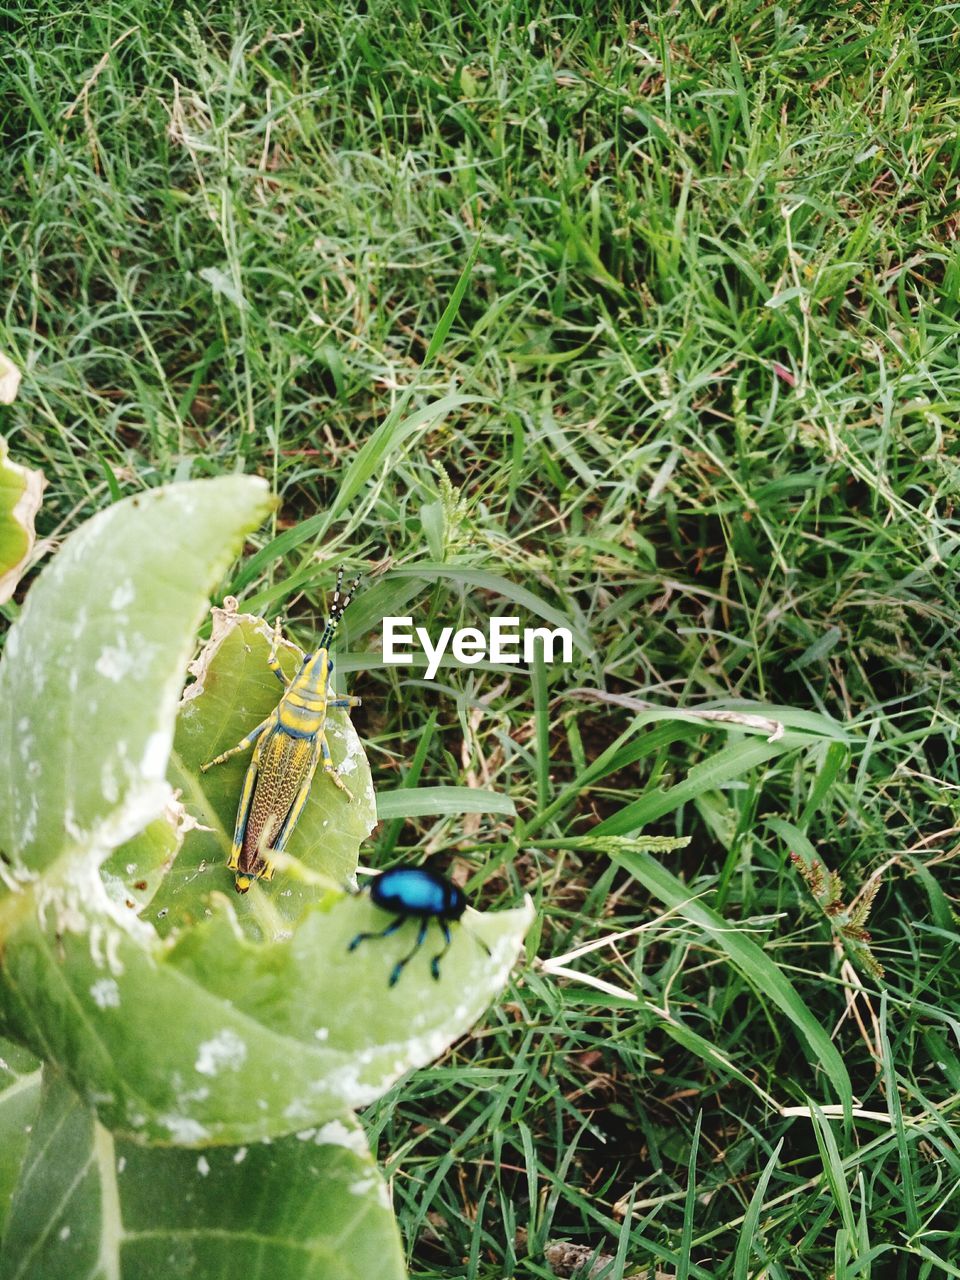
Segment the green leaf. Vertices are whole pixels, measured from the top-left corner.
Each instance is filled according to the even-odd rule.
[[[896,1142],[906,1231],[911,1238],[920,1232],[922,1224],[921,1211],[918,1205],[918,1175],[913,1154],[915,1130],[909,1134],[904,1121],[900,1090],[904,1084],[903,1077],[897,1068],[889,1037],[889,997],[887,991],[882,991],[879,1021],[878,1047],[883,1068],[887,1108]]]
[[[639,851],[610,855],[663,902],[703,929],[717,947],[725,951],[728,957],[761,994],[771,1000],[791,1021],[833,1084],[844,1107],[846,1117],[852,1120],[852,1086],[843,1060],[827,1032],[807,1006],[781,969],[755,942],[718,914],[697,900],[691,900],[690,888],[648,854]]]
[[[265,1259],[271,1280],[402,1280],[405,1274],[400,1242],[387,1191],[357,1121],[349,1114],[281,1141],[244,1147],[211,1149],[200,1154],[184,1150],[148,1148],[114,1138],[55,1073],[45,1072],[42,1106],[12,1206],[8,1233],[0,1254],[0,1280],[40,1280],[82,1276],[137,1280],[264,1274]]]
[[[12,597],[34,545],[34,520],[40,505],[45,479],[42,472],[24,467],[10,460],[5,440],[0,436],[0,605]]]
[[[420,510],[421,525],[431,556],[438,561],[442,559],[444,551],[445,520],[443,503],[438,500],[423,505]]]
[[[214,609],[212,638],[190,670],[197,678],[185,692],[180,704],[169,776],[190,816],[181,851],[151,905],[151,918],[163,934],[202,915],[208,891],[233,889],[234,877],[227,869],[237,809],[252,749],[203,773],[199,766],[239,742],[276,707],[283,690],[267,664],[273,632],[261,619],[237,612],[230,598],[225,609]],[[305,806],[286,848],[286,855],[340,887],[352,882],[360,845],[371,833],[377,820],[370,770],[363,748],[346,710],[331,708],[325,725],[332,757],[353,797],[349,799],[321,770],[316,775]],[[296,920],[306,903],[317,900],[326,891],[295,875],[291,867],[269,899],[287,921]],[[276,655],[288,677],[297,671],[304,655],[296,645],[283,640]],[[135,841],[125,882],[134,885],[145,877]],[[248,895],[235,904],[242,919],[257,913],[257,895]],[[338,693],[348,692],[340,681]]]
[[[270,506],[265,483],[255,478],[233,477],[169,486],[111,505],[71,535],[30,591],[21,616],[8,635],[0,671],[0,847],[19,865],[33,872],[49,866],[67,852],[99,861],[161,813],[169,795],[165,777],[182,677],[209,592],[226,569],[245,532],[259,522]]]
[[[411,920],[390,937],[369,940],[351,952],[348,945],[361,932],[381,932],[393,918],[374,906],[367,895],[332,894],[309,905],[292,929],[282,928],[269,940],[254,941],[242,934],[230,896],[212,894],[205,919],[163,941],[131,912],[112,907],[93,872],[85,883],[71,867],[58,880],[53,872],[21,892],[8,912],[0,971],[4,1009],[10,1030],[58,1066],[109,1127],[147,1141],[189,1146],[251,1141],[319,1123],[378,1098],[403,1074],[430,1061],[470,1028],[507,980],[532,914],[532,906],[495,914],[469,913],[451,928],[452,944],[436,982],[430,976],[430,957],[440,952],[442,940],[437,926],[392,989],[387,983],[393,963],[413,948],[418,926]]]
[[[0,1238],[4,1235],[5,1222],[40,1100],[40,1064],[29,1052],[11,1042],[0,1039]]]
[[[816,745],[816,737],[845,741],[849,738],[843,727],[824,715],[778,705],[737,700],[714,700],[697,709],[650,707],[631,697],[590,690],[573,690],[572,694],[638,711],[628,728],[604,750],[546,807],[528,821],[527,833],[541,829],[555,814],[577,798],[586,787],[677,740],[692,738],[707,730],[732,734],[761,734],[776,751]],[[652,809],[665,803],[665,813],[692,799],[700,798],[712,786],[701,767],[720,757],[720,752],[697,765],[684,781],[665,792],[651,792],[624,809],[614,814],[593,831],[612,830],[605,822],[616,824],[616,831],[629,831],[636,811],[646,822]],[[735,758],[723,757],[723,768],[733,765],[734,773],[751,765]],[[631,742],[642,728],[655,723],[662,727]],[[769,741],[778,724],[786,727],[784,734]]]
[[[380,792],[377,797],[377,816],[382,820],[438,815],[450,816],[471,813],[486,813],[516,816],[514,801],[506,794],[475,788],[456,786],[435,786],[431,787],[402,788],[389,792]]]
[[[478,234],[475,240],[452,293],[433,334],[424,359],[424,365],[429,366],[439,353],[459,312],[464,297],[481,247],[482,239]]]
[[[789,673],[800,670],[825,658],[840,641],[842,634],[840,627],[833,626],[815,640],[800,656],[785,667],[785,672]]]
[[[832,790],[840,770],[846,766],[851,756],[846,744],[834,742],[829,744],[824,751],[819,753],[822,757],[822,763],[815,778],[798,824],[804,831],[817,814],[822,812],[825,800]]]
[[[101,878],[110,897],[118,905],[139,910],[149,904],[167,876],[182,845],[184,832],[189,820],[182,805],[172,800],[165,815],[152,822],[139,834],[117,848],[101,866]]]
[[[773,309],[777,309],[786,303],[806,295],[807,291],[801,287],[797,286],[792,286],[770,297],[764,304],[768,308]]]

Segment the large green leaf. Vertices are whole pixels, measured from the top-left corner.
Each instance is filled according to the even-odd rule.
[[[531,907],[486,915],[471,912],[457,925],[438,982],[430,977],[429,958],[441,949],[438,929],[392,988],[387,985],[391,967],[416,941],[416,925],[411,920],[389,938],[368,941],[351,953],[349,943],[360,931],[380,931],[392,920],[366,896],[335,893],[307,906],[301,919],[274,939],[253,941],[242,933],[230,896],[213,894],[206,918],[164,941],[129,912],[135,929],[101,890],[98,898],[67,874],[57,880],[50,872],[43,881],[20,892],[16,921],[9,917],[0,971],[8,1028],[61,1069],[109,1127],[147,1141],[191,1146],[256,1140],[320,1122],[379,1097],[400,1075],[433,1059],[471,1026],[506,982],[530,919]]]
[[[46,1071],[40,1112],[13,1201],[8,1230],[0,1256],[0,1280],[63,1280],[79,1276],[95,1280],[165,1280],[185,1276],[205,1280],[242,1276],[249,1280],[400,1280],[405,1275],[399,1238],[385,1186],[357,1121],[349,1113],[279,1142],[197,1152],[145,1147],[113,1138],[57,1074]]]
[[[252,477],[234,477],[169,486],[125,500],[94,516],[69,537],[28,594],[22,614],[9,633],[0,667],[0,849],[28,872],[44,869],[67,852],[97,861],[160,814],[169,794],[165,778],[183,674],[210,591],[225,571],[245,532],[260,521],[270,505],[265,483]]]

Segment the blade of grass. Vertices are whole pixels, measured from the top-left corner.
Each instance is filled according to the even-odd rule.
[[[457,786],[435,786],[433,787],[401,788],[393,791],[380,791],[377,795],[377,814],[380,821],[427,816],[453,816],[470,813],[485,813],[516,817],[514,801],[507,795],[486,790]]]
[[[656,790],[625,806],[592,829],[595,835],[621,835],[640,829],[648,823],[673,811],[702,793],[713,790],[741,776],[767,761],[799,745],[793,737],[786,735],[776,743],[748,740],[729,745],[693,767],[683,781],[665,790]]]
[[[764,1205],[764,1197],[784,1143],[785,1139],[781,1137],[761,1174],[747,1209],[738,1239],[736,1253],[734,1259],[733,1280],[750,1280],[748,1270],[752,1252],[760,1247],[760,1218]]]
[[[536,755],[536,772],[537,807],[540,812],[548,806],[550,795],[550,719],[548,709],[548,696],[546,670],[544,659],[544,647],[542,641],[538,640],[536,646],[536,654],[531,671],[535,727],[537,748]]]
[[[683,1220],[681,1236],[679,1263],[676,1273],[676,1280],[688,1280],[690,1272],[690,1258],[694,1227],[696,1200],[697,1172],[696,1168],[703,1114],[703,1108],[698,1111],[692,1136],[687,1172],[687,1184],[684,1202]]]
[[[908,1236],[913,1237],[920,1229],[915,1185],[916,1175],[910,1151],[910,1145],[904,1125],[899,1083],[888,1033],[889,999],[885,988],[881,994],[879,1021],[879,1038],[887,1104],[896,1140],[905,1213],[905,1225]]]
[[[828,1121],[814,1100],[808,1097],[806,1101],[810,1108],[810,1114],[828,1188],[844,1225],[850,1250],[855,1250],[857,1237],[855,1216],[841,1156],[835,1138]]]

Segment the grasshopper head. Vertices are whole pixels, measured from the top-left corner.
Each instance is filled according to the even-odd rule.
[[[319,693],[324,692],[327,688],[333,664],[330,657],[329,650],[322,646],[306,656],[296,679],[297,686],[302,690],[308,690]]]

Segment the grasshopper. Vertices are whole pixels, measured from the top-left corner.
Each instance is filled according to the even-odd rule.
[[[292,680],[285,675],[276,655],[280,639],[280,625],[277,621],[267,664],[286,689],[276,709],[238,744],[200,767],[203,772],[256,744],[245,778],[238,808],[228,868],[236,873],[235,886],[237,893],[245,893],[256,878],[271,879],[275,870],[269,854],[283,851],[304,807],[319,762],[338,788],[353,798],[333,763],[324,731],[328,709],[360,707],[361,699],[354,697],[336,698],[330,682],[333,664],[329,649],[341,619],[360,581],[359,575],[341,599],[343,568],[338,571],[334,599],[316,651],[304,656],[301,667]]]

